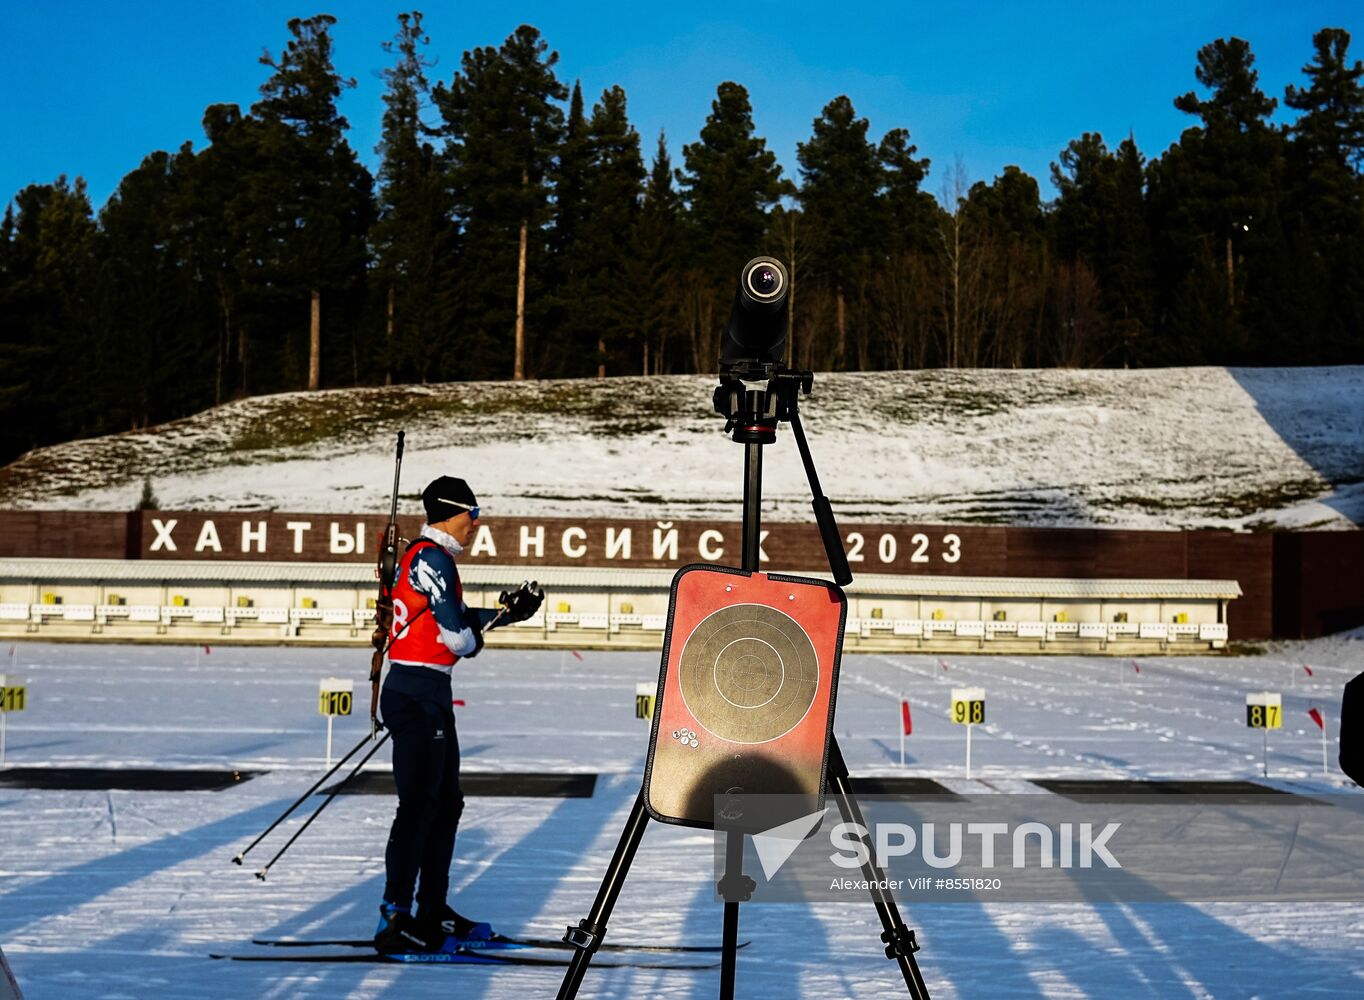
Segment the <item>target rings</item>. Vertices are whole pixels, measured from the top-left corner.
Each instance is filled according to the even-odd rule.
[[[795,727],[805,716],[816,698],[819,672],[818,660],[813,643],[801,626],[788,615],[762,604],[739,604],[717,610],[698,624],[685,643],[679,663],[679,685],[686,706],[698,723],[714,736],[736,743],[759,744],[778,739]]]

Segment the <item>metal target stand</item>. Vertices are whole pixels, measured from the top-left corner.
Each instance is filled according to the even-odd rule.
[[[759,573],[763,447],[775,442],[777,425],[784,420],[791,425],[811,490],[814,511],[835,583],[842,587],[853,580],[829,501],[823,494],[798,413],[798,396],[812,391],[813,373],[783,369],[775,364],[748,360],[721,365],[720,382],[714,393],[714,403],[734,441],[746,446],[743,507],[742,570]],[[588,916],[567,930],[563,940],[576,948],[557,995],[558,1000],[575,999],[590,961],[604,939],[613,908],[640,844],[649,816],[642,789],[634,803]],[[875,863],[870,838],[865,838],[868,860],[861,869],[883,929],[880,936],[887,957],[898,964],[911,1000],[928,1000],[929,994],[914,955],[919,950],[914,931],[904,924],[892,895],[884,887],[885,875]],[[720,1000],[734,1000],[740,903],[750,899],[757,882],[742,872],[744,833],[730,831],[726,833],[725,872],[716,889],[724,901]],[[844,822],[867,828],[852,789],[848,769],[835,737],[830,734],[826,789],[835,799]],[[748,383],[764,383],[764,388],[751,388]]]

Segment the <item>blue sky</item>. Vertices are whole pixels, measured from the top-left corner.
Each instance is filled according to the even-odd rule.
[[[660,128],[666,129],[675,164],[701,127],[718,83],[733,79],[749,87],[757,127],[790,177],[797,177],[795,150],[828,100],[845,93],[871,124],[873,138],[901,126],[933,164],[927,188],[938,193],[948,167],[960,156],[970,180],[990,178],[1015,163],[1039,179],[1049,197],[1049,165],[1070,139],[1099,130],[1112,147],[1131,130],[1147,157],[1165,150],[1190,120],[1172,107],[1173,97],[1196,87],[1193,71],[1199,46],[1232,34],[1251,41],[1263,89],[1280,100],[1286,83],[1301,83],[1313,32],[1324,26],[1343,26],[1354,35],[1351,58],[1364,58],[1364,4],[1353,2],[1090,2],[873,2],[590,3],[426,4],[435,79],[449,79],[468,47],[499,44],[520,22],[535,24],[560,56],[560,78],[581,80],[588,103],[613,83],[626,88],[632,118],[650,154]],[[336,14],[337,66],[359,84],[342,98],[353,147],[373,167],[381,112],[379,71],[389,62],[379,45],[394,34],[397,13],[414,5],[368,0],[322,3],[68,0],[0,0],[0,199],[6,200],[27,183],[52,181],[60,173],[85,176],[96,206],[152,150],[202,144],[201,113],[212,102],[252,103],[268,70],[256,61],[263,48],[282,49],[289,16]]]

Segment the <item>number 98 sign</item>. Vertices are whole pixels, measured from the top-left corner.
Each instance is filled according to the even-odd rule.
[[[980,688],[954,688],[952,692],[950,715],[951,722],[955,724],[976,725],[985,723],[985,692]]]

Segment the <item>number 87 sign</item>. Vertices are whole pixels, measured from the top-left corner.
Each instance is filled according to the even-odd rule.
[[[1281,694],[1277,692],[1253,692],[1246,695],[1246,714],[1248,727],[1264,729],[1282,729],[1282,713]]]

